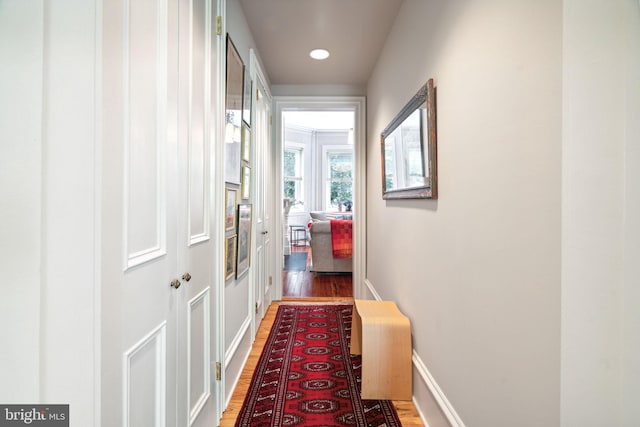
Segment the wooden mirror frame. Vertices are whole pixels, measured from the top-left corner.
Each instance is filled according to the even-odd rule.
[[[436,106],[434,81],[430,78],[389,124],[381,134],[382,189],[384,199],[437,199],[437,173]],[[387,179],[386,162],[385,162],[388,144],[387,140],[394,132],[400,126],[413,114],[422,109],[420,116],[420,151],[422,166],[422,173],[423,183],[416,185],[409,185],[397,188],[388,188]],[[400,160],[407,165],[410,159],[403,154]]]

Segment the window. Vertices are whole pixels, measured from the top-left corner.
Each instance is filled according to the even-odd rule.
[[[303,190],[303,148],[298,148],[286,147],[284,151],[283,167],[284,183],[284,192],[283,197],[291,199],[293,202],[292,209],[301,209],[303,206],[303,201],[304,197]]]
[[[326,152],[325,162],[326,180],[325,203],[325,209],[329,211],[342,210],[351,210],[353,201],[353,154],[351,150],[347,151],[343,149],[341,150],[331,150]]]

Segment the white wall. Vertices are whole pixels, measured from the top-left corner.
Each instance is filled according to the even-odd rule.
[[[556,1],[464,0],[435,1],[405,0],[368,85],[367,210],[367,278],[382,298],[394,300],[411,319],[415,352],[464,424],[475,427],[518,426],[558,426],[560,417],[560,276],[562,49],[562,4]],[[431,76],[437,86],[439,201],[382,201],[379,135],[393,117]],[[413,377],[416,396],[425,395],[425,373]],[[441,412],[424,412],[430,425],[446,425]],[[427,411],[429,399],[419,399],[418,408]]]
[[[95,23],[99,7],[94,1],[74,0],[54,2],[10,0],[0,2],[0,134],[2,193],[1,271],[5,280],[1,305],[0,339],[3,343],[3,358],[0,389],[0,400],[4,403],[70,403],[73,425],[93,425],[98,416],[98,308],[99,281],[97,277],[96,178],[96,97],[100,91],[96,66],[99,32]]]
[[[625,223],[625,245],[624,249],[625,255],[624,289],[622,295],[624,316],[623,327],[625,332],[622,349],[623,365],[623,427],[631,427],[640,425],[640,406],[637,401],[640,394],[640,311],[638,307],[640,303],[640,262],[640,191],[640,3],[636,4],[633,0],[625,2],[624,16],[626,33],[624,42],[626,70],[625,107],[625,209],[624,213]]]
[[[19,403],[37,400],[39,395],[39,357],[41,241],[42,183],[41,161],[42,151],[42,101],[44,10],[42,2],[29,3],[16,0],[0,2],[0,58],[4,58],[0,64],[0,269],[6,281],[0,301],[0,340],[3,344],[3,362],[0,366],[0,376],[3,380],[0,386],[0,401],[7,403]]]
[[[300,212],[306,214],[310,212],[327,210],[324,204],[324,197],[325,185],[323,171],[324,148],[331,146],[348,146],[348,131],[344,130],[317,129],[291,125],[284,128],[286,143],[291,143],[303,148],[303,159],[304,207],[296,206],[289,215],[289,224],[306,224],[309,219],[308,215],[301,215],[299,219],[295,216]]]
[[[237,280],[233,278],[226,282],[224,302],[225,306],[225,327],[224,334],[226,369],[225,392],[228,398],[242,369],[243,361],[250,350],[253,337],[248,336],[250,332],[250,321],[253,315],[253,311],[250,307],[252,298],[252,289],[250,288],[252,271],[242,276]],[[226,30],[233,42],[246,67],[246,72],[249,73],[249,49],[256,49],[255,43],[238,0],[226,0]],[[255,175],[252,179],[252,187],[256,189],[256,178]]]
[[[564,84],[563,91],[563,222],[562,243],[562,426],[639,425],[640,414],[637,404],[640,354],[638,305],[639,219],[639,143],[640,9],[637,1],[621,0],[610,2],[565,0],[563,15]]]
[[[41,367],[43,378],[41,398],[44,402],[69,402],[73,411],[73,423],[79,425],[92,425],[99,415],[98,405],[100,380],[99,373],[99,299],[100,293],[99,264],[98,189],[99,179],[97,99],[100,95],[99,60],[100,29],[96,21],[101,6],[100,2],[82,0],[67,0],[62,4],[58,2],[45,2],[45,62],[43,126],[44,144],[43,167],[44,220],[42,276],[43,286]]]
[[[623,370],[622,401],[623,413],[622,426],[627,427],[640,426],[640,407],[637,403],[637,396],[640,396],[640,311],[638,307],[640,299],[640,221],[640,5],[631,0],[625,2],[624,16],[625,28],[628,32],[623,43],[625,44],[626,81],[625,96],[625,209],[624,213],[625,223],[624,235],[625,239],[625,265],[623,297],[623,309],[624,313],[623,326],[625,333],[623,341]]]

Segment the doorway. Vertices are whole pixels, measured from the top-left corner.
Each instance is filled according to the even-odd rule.
[[[276,198],[280,200],[281,213],[276,231],[276,258],[282,273],[276,288],[277,298],[281,299],[292,291],[298,296],[333,296],[316,294],[312,289],[314,278],[322,283],[323,292],[332,291],[358,297],[363,284],[361,279],[364,265],[365,194],[364,190],[365,102],[363,97],[274,97],[276,157]],[[340,260],[344,265],[335,268],[336,273],[349,269],[353,275],[336,274],[326,267],[319,268],[321,263],[314,259],[310,241],[312,216],[319,216],[321,220],[340,219],[352,226],[352,252],[350,260]],[[297,255],[307,253],[305,269],[285,270],[290,268],[291,254]],[[291,282],[299,289],[284,289]],[[324,259],[331,259],[331,243],[329,242],[329,256],[324,255]]]
[[[286,233],[283,240],[284,266],[282,273],[283,297],[288,298],[321,297],[352,297],[352,257],[348,255],[334,262],[329,225],[331,219],[341,219],[345,227],[351,227],[354,215],[353,202],[354,154],[353,143],[354,111],[300,111],[283,111],[282,155],[284,223]],[[351,237],[351,228],[349,228],[346,234]]]

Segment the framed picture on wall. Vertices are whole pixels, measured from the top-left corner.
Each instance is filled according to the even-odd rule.
[[[230,231],[235,229],[236,219],[237,192],[237,190],[230,188],[226,188],[225,195],[225,231]]]
[[[250,263],[251,234],[252,218],[252,204],[240,204],[238,207],[238,244],[237,255],[236,278],[237,278],[244,274],[249,269]]]
[[[250,77],[247,72],[244,77],[244,86],[243,107],[242,120],[249,126],[251,126],[251,118],[252,96],[252,82]]]
[[[240,184],[240,172],[241,158],[240,160],[243,105],[244,64],[233,43],[228,34],[227,37],[226,85],[225,102],[225,181],[231,183]]]
[[[236,262],[237,240],[237,235],[234,235],[226,237],[225,242],[225,281],[235,276],[236,270]]]
[[[250,162],[251,138],[251,131],[249,127],[246,123],[243,123],[242,128],[242,137],[241,156],[242,160],[246,162]]]
[[[250,196],[250,186],[251,172],[251,168],[246,165],[242,165],[242,173],[241,196],[242,200],[248,200]]]

